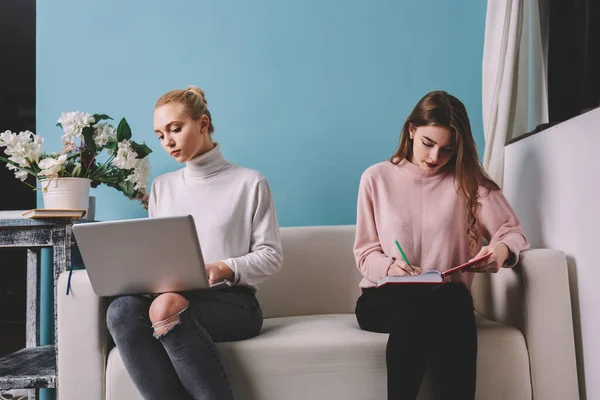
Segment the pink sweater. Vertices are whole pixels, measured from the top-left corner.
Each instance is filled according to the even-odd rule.
[[[354,252],[358,268],[364,277],[360,284],[362,288],[375,286],[377,281],[385,277],[393,256],[401,260],[401,255],[394,242],[395,236],[411,264],[421,267],[423,271],[435,269],[443,271],[467,261],[471,258],[469,239],[467,234],[468,224],[465,198],[457,194],[453,174],[446,172],[430,173],[403,159],[398,166],[388,161],[382,162],[368,168],[361,177],[358,200],[356,234],[354,246]],[[486,189],[481,189],[479,201],[482,207],[477,218],[477,229],[491,245],[501,242],[507,245],[511,254],[505,266],[512,267],[517,263],[520,252],[530,247],[522,231],[518,218],[500,191],[492,191],[485,195]],[[449,281],[462,281],[469,289],[473,279],[473,272],[453,273]],[[473,255],[482,248],[481,237]]]

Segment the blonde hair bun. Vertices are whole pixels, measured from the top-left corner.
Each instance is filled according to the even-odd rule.
[[[200,88],[196,86],[192,85],[189,85],[186,90],[194,94],[200,98],[203,103],[207,105],[207,102],[204,91]]]
[[[204,91],[200,88],[191,84],[186,90],[180,89],[173,90],[166,93],[159,98],[155,106],[155,109],[163,105],[172,103],[182,105],[186,113],[194,120],[198,120],[204,115],[208,116],[209,121],[208,131],[211,135],[214,131],[214,126],[212,121],[212,117],[208,109],[207,102]]]

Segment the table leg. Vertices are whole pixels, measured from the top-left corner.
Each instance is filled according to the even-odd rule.
[[[27,252],[27,279],[26,318],[26,347],[36,347],[39,343],[39,334],[38,330],[39,326],[39,317],[38,313],[39,297],[39,261],[38,252],[40,251],[28,249]]]
[[[57,304],[58,294],[57,290],[58,286],[58,279],[61,273],[70,270],[71,266],[72,227],[69,225],[63,227],[53,229],[52,233],[53,253],[53,257],[54,309],[54,338],[56,359],[58,359],[58,354],[59,348],[55,345],[58,341]],[[58,377],[59,371],[57,362],[56,369],[56,389],[57,395],[59,390],[58,385]]]
[[[26,347],[36,347],[39,343],[39,316],[38,312],[39,300],[39,250],[35,250],[27,249],[27,266],[26,323]],[[28,400],[34,400],[37,398],[37,390],[33,389],[28,390]]]

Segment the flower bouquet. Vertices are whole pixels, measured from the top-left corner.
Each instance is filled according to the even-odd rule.
[[[146,189],[150,171],[148,156],[152,151],[149,147],[131,140],[132,132],[124,117],[116,128],[106,121],[113,120],[106,114],[91,114],[77,111],[62,113],[57,124],[63,131],[62,139],[63,147],[61,153],[45,153],[42,148],[44,141],[42,137],[29,131],[14,133],[8,130],[0,134],[0,148],[4,147],[7,158],[0,156],[0,160],[6,163],[7,168],[15,172],[15,177],[26,183],[27,176],[31,175],[42,181],[60,180],[62,178],[81,178],[88,179],[92,188],[102,184],[112,187],[122,192],[127,198],[140,200],[146,207],[148,197]]]

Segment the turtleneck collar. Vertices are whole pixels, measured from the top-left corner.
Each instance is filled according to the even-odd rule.
[[[416,179],[423,180],[435,180],[440,178],[447,174],[448,170],[447,165],[443,167],[436,171],[431,171],[425,170],[419,166],[411,162],[407,159],[403,159],[398,163],[398,167],[404,172],[408,175]]]
[[[188,161],[184,170],[184,173],[188,176],[196,178],[207,178],[213,176],[221,170],[229,165],[229,163],[223,156],[220,150],[220,145],[215,142],[215,147],[209,151],[198,156]]]

